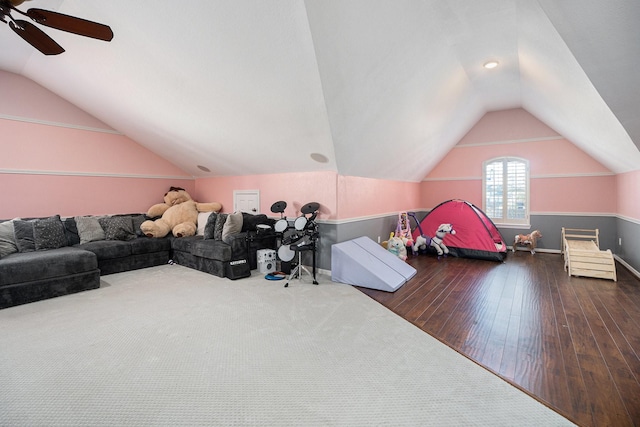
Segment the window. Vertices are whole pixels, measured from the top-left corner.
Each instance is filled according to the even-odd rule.
[[[494,222],[502,224],[528,225],[529,221],[529,169],[528,161],[523,159],[505,157],[488,160],[484,163],[483,172],[483,189],[484,211]]]

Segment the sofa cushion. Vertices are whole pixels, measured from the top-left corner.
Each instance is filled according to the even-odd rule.
[[[215,224],[214,229],[213,239],[218,240],[222,240],[223,229],[226,222],[226,221],[228,214],[220,213],[217,215],[217,219]]]
[[[242,212],[239,211],[232,214],[229,214],[225,222],[221,238],[225,243],[229,243],[230,236],[242,232],[243,218]]]
[[[199,236],[204,236],[204,231],[206,226],[208,222],[208,219],[212,212],[200,212],[198,213],[197,222],[197,230],[196,235]]]
[[[26,253],[15,253],[4,257],[0,263],[0,286],[59,277],[93,271],[97,269],[97,260],[95,254],[73,247],[63,247],[58,249],[43,251],[34,251]]]
[[[167,251],[170,251],[171,247],[171,240],[168,238],[151,238],[144,236],[146,237],[140,237],[129,241],[131,252],[133,255]]]
[[[145,235],[140,228],[142,223],[148,219],[145,214],[134,214],[136,215],[132,215],[133,228],[135,233],[139,237],[145,236]]]
[[[94,241],[103,240],[105,239],[104,231],[101,226],[97,217],[87,216],[76,216],[75,219],[79,236],[80,236],[80,243],[82,244]]]
[[[192,243],[190,252],[195,256],[222,261],[227,261],[231,260],[232,251],[230,246],[222,241],[209,239],[207,240],[202,239]]]
[[[216,225],[219,214],[215,212],[211,212],[207,220],[204,231],[203,236],[204,239],[214,239]]]
[[[204,239],[200,236],[189,236],[187,237],[175,238],[171,238],[171,245],[174,251],[188,252],[189,253],[191,252],[192,244],[195,242],[201,241]]]
[[[65,237],[66,235],[68,246],[72,246],[76,245],[80,243],[80,239],[75,218],[72,217],[62,220],[65,231]]]
[[[36,250],[56,249],[67,245],[67,240],[64,227],[59,215],[56,215],[49,218],[36,220],[34,223],[34,241]]]
[[[0,258],[8,255],[12,253],[18,252],[18,248],[16,244],[15,238],[13,220],[1,222],[0,225]]]
[[[110,216],[99,218],[99,222],[104,232],[106,240],[119,240],[124,241],[136,238],[136,233],[134,232],[132,216],[122,215],[124,216]]]
[[[30,252],[35,251],[35,247],[33,227],[35,220],[24,220],[18,219],[13,221],[14,229],[14,234],[17,248],[19,252]]]
[[[92,252],[96,255],[98,260],[111,259],[126,257],[131,255],[131,246],[129,242],[114,240],[100,240],[81,244],[77,247]]]

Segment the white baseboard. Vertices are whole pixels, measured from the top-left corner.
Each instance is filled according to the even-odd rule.
[[[639,272],[636,270],[630,265],[625,261],[617,255],[614,254],[614,259],[624,266],[626,268],[633,274],[638,278],[640,279],[640,272]]]

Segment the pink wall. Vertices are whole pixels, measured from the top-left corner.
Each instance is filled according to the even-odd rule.
[[[625,217],[635,220],[640,221],[640,170],[617,175],[616,177],[617,191],[617,213]]]
[[[0,115],[13,117],[19,119],[26,119],[32,122],[37,121],[65,124],[72,124],[78,126],[108,130],[114,130],[105,124],[76,106],[27,78],[16,74],[0,70]]]
[[[338,175],[334,172],[314,172],[248,176],[202,178],[196,180],[196,198],[201,201],[217,201],[223,204],[223,212],[233,212],[233,190],[260,190],[261,212],[271,216],[275,216],[270,210],[271,205],[278,200],[284,200],[289,204],[285,213],[289,218],[301,215],[299,209],[308,202],[318,202],[321,206],[319,220],[341,220],[393,213],[404,210],[410,210],[418,208],[417,202],[420,198],[420,183],[402,182]]]
[[[501,141],[510,141],[526,139],[534,136],[537,138],[558,137],[558,133],[540,121],[525,110],[521,108],[486,113],[480,121],[459,141],[458,145],[474,144]]]
[[[528,159],[530,167],[531,191],[531,213],[599,213],[614,214],[617,210],[617,192],[615,176],[605,167],[569,141],[563,138],[523,109],[516,109],[489,113],[482,118],[461,141],[445,157],[426,178],[421,190],[422,204],[429,209],[443,201],[453,198],[462,198],[482,207],[482,162],[496,157],[509,156]]]
[[[472,177],[481,179],[483,162],[492,158],[505,156],[525,158],[529,161],[531,178],[547,175],[603,174],[612,174],[608,169],[566,139],[560,139],[512,143],[496,143],[489,145],[464,146],[458,145],[448,153],[445,157],[431,172],[427,178],[432,179]]]
[[[318,219],[337,219],[337,207],[336,188],[337,174],[333,172],[311,172],[307,173],[293,173],[243,176],[202,178],[196,180],[196,190],[194,198],[202,202],[216,201],[222,203],[224,212],[233,212],[233,190],[260,190],[260,212],[269,216],[277,216],[270,211],[270,207],[274,202],[282,200],[287,202],[286,216],[292,218],[300,216],[300,208],[310,202],[318,202],[321,206]]]
[[[533,212],[558,213],[583,213],[612,215],[616,213],[616,176],[607,176],[556,178],[531,179],[531,204]]]
[[[420,204],[423,208],[430,209],[445,201],[452,199],[459,199],[468,201],[479,207],[482,207],[482,181],[478,179],[473,180],[467,179],[465,180],[453,180],[431,181],[422,182],[420,190]]]
[[[99,214],[146,211],[149,206],[162,201],[162,196],[171,185],[185,187],[198,201],[221,201],[225,212],[233,211],[233,190],[261,190],[261,212],[271,215],[270,206],[275,201],[284,200],[288,202],[287,217],[296,217],[304,204],[315,201],[321,204],[320,220],[343,220],[432,207],[447,199],[462,198],[482,207],[482,161],[490,158],[505,155],[527,158],[531,163],[531,202],[533,212],[580,213],[616,213],[640,221],[640,171],[613,176],[606,168],[524,110],[516,109],[486,114],[421,183],[409,183],[339,175],[334,172],[295,173],[194,179],[175,166],[61,98],[22,76],[0,71],[0,151],[0,186],[5,192],[4,202],[0,204],[0,218],[43,216],[58,213],[64,216],[83,214]],[[7,189],[11,189],[15,197],[7,198]]]
[[[151,205],[161,202],[164,194],[170,186],[180,186],[192,191],[196,190],[194,179],[172,164],[69,103],[29,80],[11,73],[0,72],[0,85],[3,95],[0,99],[0,149],[3,154],[0,158],[0,186],[4,191],[3,201],[0,205],[0,218],[43,216],[58,214],[65,216],[85,214],[102,214],[132,212],[145,212]]]
[[[169,179],[120,178],[116,177],[48,175],[25,174],[0,174],[0,188],[19,189],[21,197],[10,200],[6,196],[0,208],[0,218],[5,219],[17,217],[42,217],[57,214],[62,216],[114,214],[121,213],[144,213],[154,204],[162,202],[163,195],[171,186],[179,185],[192,193],[194,186],[194,182]],[[5,192],[5,196],[15,193],[9,190]]]
[[[123,135],[96,131],[2,119],[0,119],[0,128],[4,135],[11,135],[0,142],[4,148],[11,146],[11,150],[5,150],[0,158],[0,169],[23,170],[45,172],[68,172],[94,174],[152,175],[191,177],[172,164]]]
[[[420,198],[420,183],[394,181],[348,176],[338,176],[338,206],[340,219],[363,217],[374,215],[396,213],[400,211],[415,210],[420,208],[419,202]]]

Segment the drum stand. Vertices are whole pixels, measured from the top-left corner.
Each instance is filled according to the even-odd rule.
[[[292,272],[287,280],[285,287],[288,287],[288,282],[295,278],[302,279],[302,274],[303,272],[314,278],[313,279],[313,283],[318,284],[316,280],[315,281],[315,276],[311,274],[311,273],[302,263],[301,257],[302,251],[298,251],[298,263]]]
[[[304,272],[308,274],[313,279],[312,283],[315,285],[318,285],[318,281],[316,279],[316,248],[318,235],[315,223],[313,223],[314,230],[311,232],[310,241],[310,248],[300,249],[297,250],[298,254],[298,262],[296,266],[291,273],[284,287],[288,287],[290,280],[294,278],[302,279],[302,273]],[[306,251],[311,249],[313,257],[312,274],[302,263],[302,252]]]

